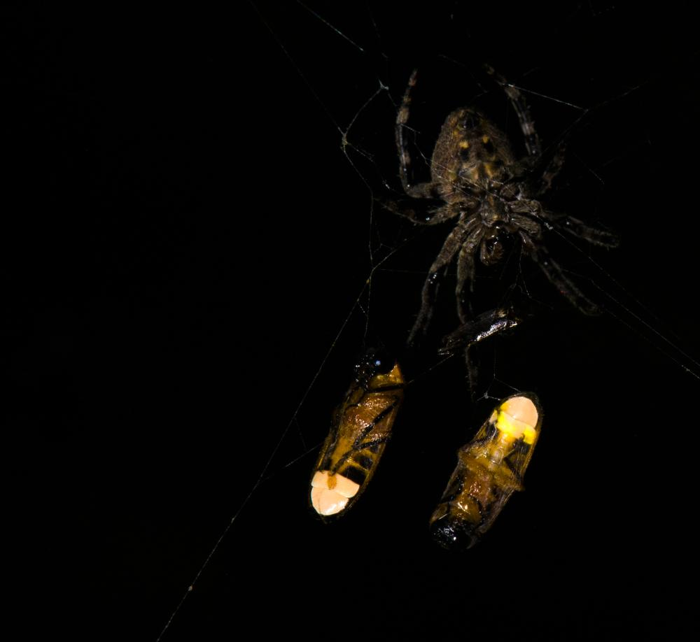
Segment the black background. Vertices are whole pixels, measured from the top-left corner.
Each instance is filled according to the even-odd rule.
[[[5,452],[10,477],[7,530],[17,538],[8,555],[19,563],[15,595],[32,613],[23,623],[28,636],[44,624],[82,639],[156,640],[233,516],[243,507],[170,625],[162,640],[217,640],[300,633],[325,639],[620,639],[672,639],[691,629],[696,562],[695,499],[696,408],[700,367],[672,346],[697,356],[697,160],[700,108],[694,18],[668,4],[648,9],[610,3],[563,3],[516,8],[438,1],[414,10],[401,3],[310,5],[331,27],[300,5],[256,2],[232,10],[25,9],[5,16],[9,40],[5,130],[6,198],[0,239]],[[386,247],[396,251],[374,276],[368,315],[371,331],[399,347],[416,313],[421,281],[446,231],[419,234],[371,204],[383,181],[399,189],[392,129],[396,106],[412,68],[422,69],[411,120],[425,154],[448,110],[481,99],[494,119],[518,142],[518,128],[503,97],[474,76],[484,60],[526,91],[545,145],[572,126],[567,163],[554,202],[558,208],[619,233],[619,250],[578,252],[554,237],[558,260],[609,313],[588,319],[569,307],[526,260],[522,276],[539,308],[537,318],[489,347],[496,361],[485,369],[479,399],[471,404],[459,358],[432,368],[440,324],[454,325],[448,285],[444,314],[415,369],[394,439],[368,494],[341,522],[326,527],[308,513],[307,494],[311,466],[364,339],[365,317],[354,305],[370,272],[369,235],[377,263]],[[448,554],[429,541],[426,523],[455,463],[454,454],[502,395],[519,388],[537,391],[545,410],[543,436],[527,476],[527,492],[516,495],[482,544],[463,555]],[[476,284],[485,297],[501,294],[508,278],[497,271]]]

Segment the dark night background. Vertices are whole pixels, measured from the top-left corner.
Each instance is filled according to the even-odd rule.
[[[280,632],[332,639],[528,640],[676,639],[695,628],[697,560],[695,459],[700,366],[672,346],[700,356],[696,318],[700,95],[695,18],[667,3],[647,10],[613,2],[539,4],[510,11],[495,3],[432,2],[417,10],[400,3],[288,3],[250,2],[229,13],[212,10],[40,9],[5,10],[5,102],[12,114],[3,121],[6,169],[0,257],[5,454],[9,474],[6,528],[17,542],[6,554],[19,565],[14,597],[28,610],[25,632],[45,625],[78,639],[155,641],[213,547],[264,471],[265,475],[163,636],[164,641],[262,638]],[[422,69],[411,118],[427,155],[444,115],[460,104],[478,103],[521,146],[518,129],[503,95],[473,79],[484,60],[525,90],[545,145],[573,126],[566,165],[551,202],[559,209],[619,233],[620,249],[575,251],[555,237],[551,249],[589,295],[610,311],[598,318],[583,317],[550,287],[537,267],[524,260],[522,279],[538,306],[535,319],[484,348],[483,391],[496,398],[518,388],[537,391],[545,410],[543,435],[526,478],[527,492],[515,495],[482,544],[463,555],[448,554],[429,541],[426,523],[456,461],[454,454],[493,408],[493,398],[470,403],[460,358],[438,366],[432,355],[440,330],[452,329],[451,284],[446,285],[433,337],[416,360],[405,405],[371,490],[341,522],[327,527],[310,516],[306,501],[311,467],[362,345],[366,318],[353,306],[370,271],[369,234],[376,260],[396,250],[374,277],[369,329],[392,347],[400,346],[415,314],[424,274],[446,233],[444,228],[416,236],[411,227],[371,204],[383,181],[399,188],[392,122],[410,71]],[[497,298],[509,282],[509,271],[480,276],[478,296]],[[344,156],[341,136],[355,116]],[[381,84],[388,88],[361,110]]]

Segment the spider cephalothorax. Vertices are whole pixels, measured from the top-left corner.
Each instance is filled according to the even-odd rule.
[[[518,116],[528,155],[522,160],[516,159],[507,137],[479,111],[469,108],[460,108],[450,113],[442,127],[432,154],[430,182],[412,184],[410,172],[411,159],[404,137],[404,130],[408,121],[412,90],[416,83],[416,71],[411,76],[396,120],[396,139],[400,162],[400,175],[404,191],[411,198],[407,203],[385,202],[390,210],[421,225],[435,225],[450,221],[454,224],[430,269],[423,287],[421,307],[408,339],[411,344],[427,328],[432,312],[434,295],[441,275],[454,260],[457,265],[456,299],[458,316],[462,325],[471,323],[472,314],[464,300],[465,289],[473,287],[476,260],[487,266],[497,264],[504,256],[504,240],[511,238],[519,240],[523,251],[538,264],[555,287],[584,313],[594,313],[596,308],[566,275],[550,256],[544,244],[545,230],[559,228],[591,243],[609,247],[616,246],[616,239],[612,234],[593,228],[574,218],[549,212],[538,200],[549,188],[563,161],[563,143],[555,147],[552,153],[543,156],[528,108],[519,91],[488,67],[488,72],[505,91]]]

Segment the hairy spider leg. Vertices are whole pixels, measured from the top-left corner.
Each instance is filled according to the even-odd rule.
[[[408,121],[412,99],[412,91],[416,84],[417,78],[417,70],[413,70],[403,96],[401,106],[398,112],[395,124],[395,136],[397,148],[399,150],[400,172],[400,177],[404,191],[410,196],[414,198],[424,198],[434,196],[425,189],[427,184],[423,183],[416,185],[411,185],[410,174],[411,158],[404,137],[404,132]]]
[[[517,115],[524,138],[527,151],[530,157],[539,157],[541,154],[541,145],[528,104],[519,90],[492,67],[489,65],[485,64],[484,69],[502,89],[508,98]]]
[[[464,324],[469,322],[473,316],[471,301],[466,305],[464,301],[464,291],[467,285],[469,286],[469,292],[473,291],[475,272],[475,265],[474,256],[483,236],[483,228],[478,227],[470,235],[463,244],[457,258],[457,280],[455,290],[455,294],[457,302],[457,311],[460,323]]]
[[[562,228],[571,235],[586,241],[591,244],[612,249],[619,245],[619,238],[614,234],[588,225],[578,219],[564,215],[557,220],[557,226]]]
[[[531,178],[526,180],[530,186],[529,195],[538,198],[550,190],[553,182],[560,172],[565,160],[566,144],[565,140],[559,141],[543,152],[541,146],[539,136],[536,131],[534,121],[528,104],[521,92],[501,74],[489,65],[484,65],[485,71],[504,91],[517,115],[529,157],[524,164]]]
[[[567,298],[575,307],[585,314],[590,315],[596,315],[600,313],[599,307],[584,295],[580,290],[565,274],[557,262],[552,259],[548,252],[542,245],[538,244],[526,233],[521,232],[522,245],[526,252],[541,269],[560,294]]]
[[[564,164],[566,148],[566,143],[562,141],[548,149],[537,159],[530,170],[529,175],[525,180],[528,187],[528,195],[534,198],[539,198],[550,190],[553,182],[560,172]]]
[[[423,286],[421,296],[421,306],[416,320],[409,335],[408,344],[413,345],[419,336],[429,324],[432,316],[434,302],[439,285],[440,273],[446,269],[465,243],[478,243],[482,233],[475,219],[471,218],[465,221],[461,220],[452,230],[445,241],[436,259],[431,266]]]

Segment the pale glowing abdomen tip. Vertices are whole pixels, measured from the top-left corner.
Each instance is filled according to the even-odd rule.
[[[322,516],[330,516],[338,514],[344,510],[352,497],[356,495],[359,490],[360,486],[344,476],[323,471],[316,471],[311,483],[311,503],[315,511]]]
[[[318,487],[312,487],[311,494],[311,502],[313,507],[317,513],[323,516],[331,516],[339,513],[346,507],[349,500],[333,490],[326,489]]]
[[[501,410],[510,416],[512,419],[517,420],[533,428],[537,426],[539,418],[539,414],[534,402],[529,397],[523,396],[517,396],[506,400],[501,406]]]
[[[506,399],[494,413],[497,428],[503,433],[517,439],[521,438],[528,444],[532,445],[537,438],[539,419],[539,412],[534,402],[529,396],[520,395]]]

